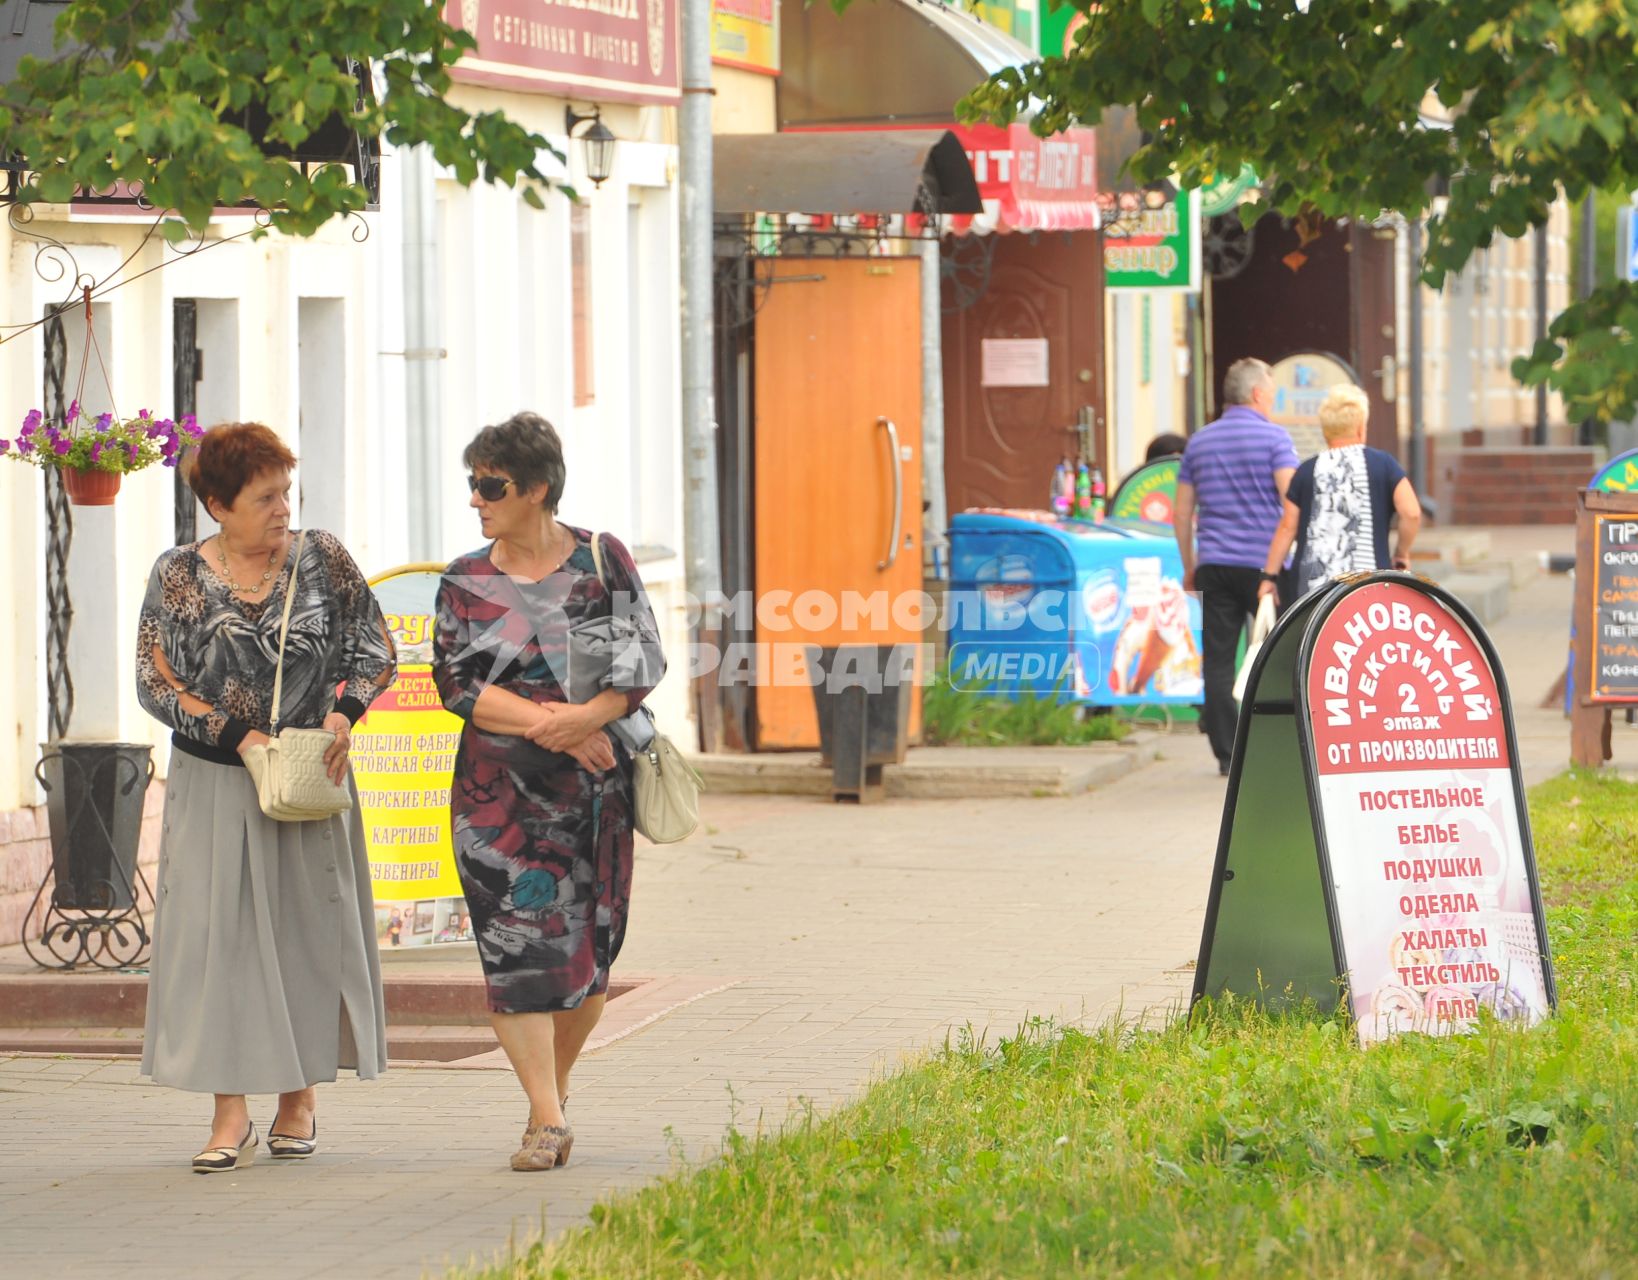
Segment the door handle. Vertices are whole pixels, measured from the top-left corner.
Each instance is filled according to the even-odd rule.
[[[1384,401],[1391,403],[1395,400],[1396,394],[1397,364],[1395,356],[1390,354],[1384,356],[1379,369],[1372,371],[1373,376],[1379,377],[1381,384],[1381,396]]]
[[[885,427],[890,471],[892,476],[892,509],[891,530],[885,559],[878,562],[878,571],[886,570],[895,563],[901,538],[903,511],[903,481],[898,432],[895,424],[889,417],[878,417],[878,426]]]

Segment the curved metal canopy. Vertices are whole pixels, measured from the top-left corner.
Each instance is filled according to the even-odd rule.
[[[916,130],[869,132],[717,135],[713,140],[713,198],[716,215],[736,216],[768,212],[797,212],[813,214],[979,213],[983,206],[965,150],[950,130]]]
[[[953,121],[955,103],[992,73],[1035,60],[1038,55],[1026,45],[968,13],[931,0],[857,0],[840,16],[826,3],[783,5],[781,13],[781,76],[777,93],[779,129],[921,123],[944,125]]]

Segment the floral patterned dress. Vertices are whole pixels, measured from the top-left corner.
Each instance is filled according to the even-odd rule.
[[[623,943],[632,883],[634,831],[631,759],[614,733],[617,767],[596,775],[584,769],[569,755],[547,751],[522,737],[485,731],[472,722],[477,697],[491,685],[538,703],[567,702],[569,688],[615,688],[634,712],[664,671],[656,626],[631,555],[614,537],[601,535],[604,575],[597,573],[588,531],[570,528],[578,544],[562,566],[537,584],[516,580],[495,567],[486,547],[449,564],[437,596],[433,674],[445,706],[466,721],[455,766],[451,804],[456,860],[494,1012],[513,1013],[563,1011],[607,990],[609,970]],[[571,640],[576,627],[614,618],[625,621],[627,657],[592,675],[574,669]]]

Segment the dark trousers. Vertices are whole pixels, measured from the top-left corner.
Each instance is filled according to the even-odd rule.
[[[1232,756],[1238,712],[1233,693],[1238,645],[1247,621],[1256,609],[1261,578],[1259,569],[1229,565],[1198,565],[1194,582],[1202,597],[1202,665],[1205,701],[1200,719],[1219,763],[1226,764]]]

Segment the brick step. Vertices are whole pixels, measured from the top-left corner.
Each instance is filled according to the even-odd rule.
[[[0,1032],[15,1029],[83,1028],[88,1027],[141,1029],[145,1022],[148,978],[145,974],[44,973],[0,975]],[[391,967],[382,975],[388,1026],[488,1027],[488,1012],[485,986],[481,972],[416,974],[395,972]],[[639,983],[611,978],[609,1000],[633,990]]]
[[[122,1056],[140,1056],[144,1044],[141,1028],[112,1027],[38,1027],[30,1028],[0,1028],[0,1053],[10,1052]],[[457,1027],[410,1024],[388,1026],[388,1059],[404,1061],[454,1061],[498,1050],[499,1044],[489,1027]]]
[[[1502,460],[1486,459],[1455,459],[1448,464],[1456,474],[1499,476],[1515,475],[1520,473],[1535,474],[1545,472],[1582,474],[1590,477],[1597,468],[1597,463],[1592,459],[1547,458],[1523,458]]]
[[[1481,492],[1470,486],[1458,489],[1451,497],[1451,507],[1474,506],[1484,507],[1509,506],[1533,509],[1556,509],[1560,507],[1574,508],[1576,496],[1573,491],[1561,490],[1524,495],[1504,490]]]
[[[1509,462],[1520,457],[1599,457],[1599,451],[1588,444],[1465,444],[1454,449],[1441,449],[1439,456],[1461,462]]]
[[[1559,483],[1585,483],[1592,478],[1592,472],[1576,467],[1530,467],[1512,472],[1508,470],[1469,470],[1464,467],[1458,467],[1450,473],[1459,481],[1473,485],[1532,485],[1540,480],[1552,480]]]
[[[1525,500],[1515,500],[1502,495],[1485,495],[1468,493],[1455,498],[1449,503],[1452,510],[1467,508],[1486,510],[1511,509],[1549,511],[1567,510],[1573,512],[1577,502],[1573,495],[1565,493],[1554,494],[1541,499]]]
[[[1570,502],[1552,506],[1526,506],[1521,503],[1478,502],[1451,506],[1450,519],[1462,524],[1516,524],[1528,517],[1535,523],[1572,524],[1576,519],[1576,509]]]
[[[1550,475],[1533,475],[1526,483],[1482,475],[1476,479],[1470,475],[1459,475],[1451,483],[1455,497],[1459,499],[1468,493],[1492,493],[1521,498],[1526,502],[1563,493],[1577,493],[1587,486],[1586,476],[1572,479]]]
[[[1459,489],[1471,487],[1475,489],[1497,491],[1509,488],[1520,491],[1584,488],[1591,478],[1592,472],[1545,469],[1539,469],[1513,476],[1504,473],[1484,472],[1479,473],[1458,471],[1453,473],[1453,482]]]
[[[1459,483],[1468,483],[1472,485],[1520,485],[1526,487],[1541,480],[1552,480],[1557,483],[1585,483],[1592,478],[1592,472],[1576,467],[1532,467],[1514,472],[1507,470],[1469,470],[1464,467],[1456,467],[1451,473]]]
[[[1452,518],[1455,522],[1467,524],[1485,524],[1496,526],[1551,525],[1572,525],[1576,522],[1573,509],[1565,512],[1535,511],[1523,511],[1516,509],[1478,509],[1458,508],[1452,512]]]

